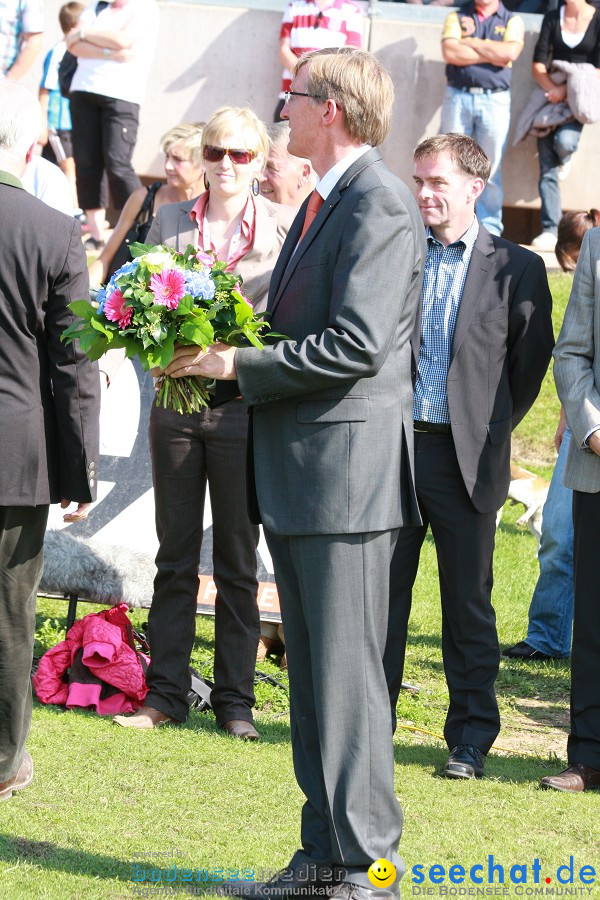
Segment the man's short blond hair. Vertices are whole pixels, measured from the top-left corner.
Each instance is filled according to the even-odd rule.
[[[307,92],[321,99],[333,99],[343,109],[347,130],[353,140],[363,144],[378,146],[384,141],[389,131],[394,95],[393,83],[389,73],[370,52],[348,47],[317,50],[304,54],[299,60],[294,70],[295,75],[308,64],[308,81]]]

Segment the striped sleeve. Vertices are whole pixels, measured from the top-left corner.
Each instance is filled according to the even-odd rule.
[[[462,32],[458,14],[455,10],[447,16],[444,25],[442,36],[442,41],[448,39],[455,39],[460,40],[462,36]]]

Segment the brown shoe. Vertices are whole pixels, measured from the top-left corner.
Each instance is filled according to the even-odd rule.
[[[118,715],[113,717],[113,722],[123,727],[149,730],[168,723],[172,723],[177,724],[175,720],[158,710],[148,706],[142,706],[134,715],[130,716]]]
[[[232,736],[244,740],[258,741],[260,739],[260,735],[254,727],[252,723],[244,720],[231,720],[222,724],[220,727]]]
[[[543,789],[552,789],[564,792],[582,792],[591,789],[600,788],[600,771],[583,764],[574,763],[565,770],[557,775],[542,778],[540,784]]]
[[[11,778],[4,782],[0,783],[0,801],[10,799],[14,791],[23,789],[29,786],[33,780],[33,763],[30,754],[25,750],[21,764],[16,774]]]

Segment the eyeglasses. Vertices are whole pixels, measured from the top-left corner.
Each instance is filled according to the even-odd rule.
[[[284,100],[287,105],[290,101],[291,96],[297,96],[308,97],[317,100],[323,101],[327,99],[321,96],[307,93],[289,90],[284,93]]]
[[[233,149],[207,145],[203,149],[203,159],[210,162],[216,163],[221,161],[227,154],[232,163],[242,165],[248,164],[256,157],[256,153],[251,150]]]

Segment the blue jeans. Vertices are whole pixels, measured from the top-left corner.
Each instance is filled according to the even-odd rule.
[[[539,190],[541,202],[541,219],[542,231],[557,234],[558,225],[562,214],[559,182],[558,178],[559,166],[566,163],[577,149],[583,125],[579,122],[573,121],[560,126],[544,137],[537,140],[538,146],[540,172],[539,185]]]
[[[571,433],[567,429],[563,437],[544,508],[539,556],[540,574],[532,598],[529,610],[529,623],[526,643],[541,652],[554,657],[568,657],[570,653],[574,595],[573,586],[573,542],[572,491],[564,486],[562,481]]]
[[[441,120],[441,133],[457,132],[470,136],[479,143],[490,161],[491,169],[490,177],[477,205],[477,215],[481,223],[493,234],[500,235],[503,229],[502,220],[502,190],[501,167],[506,145],[510,123],[510,90],[489,94],[472,94],[447,86],[444,97]]]

